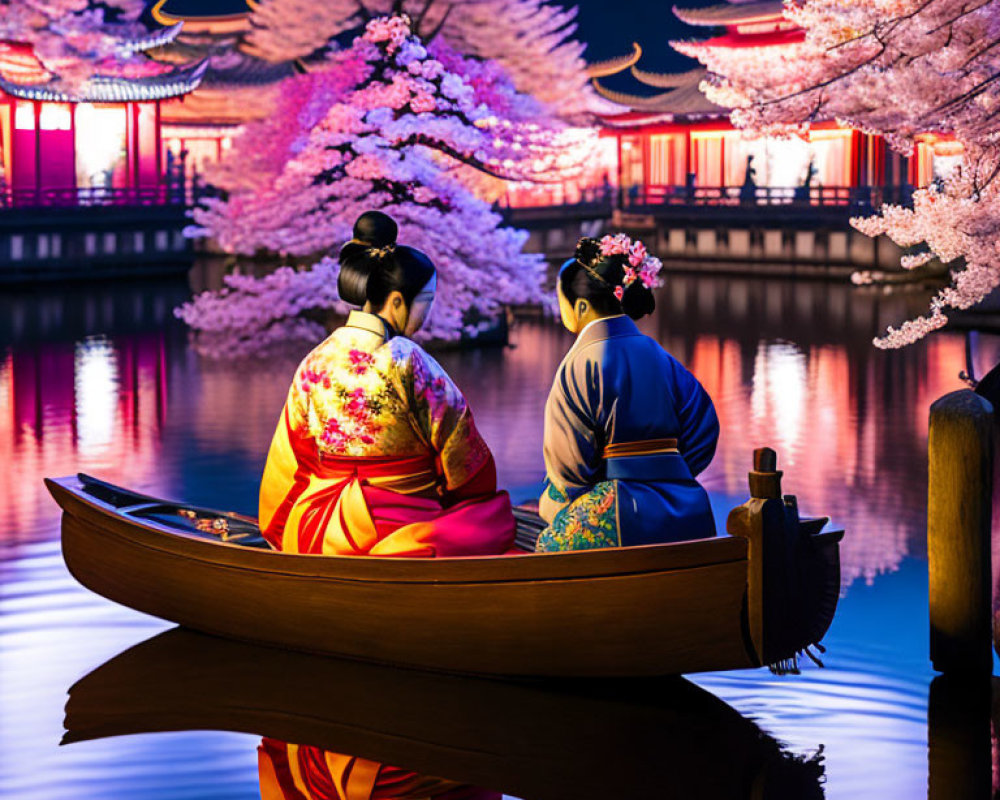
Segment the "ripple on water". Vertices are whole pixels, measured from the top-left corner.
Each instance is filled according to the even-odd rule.
[[[642,326],[694,372],[714,397],[723,431],[715,461],[703,477],[722,525],[727,509],[746,497],[746,474],[754,447],[776,445],[786,484],[808,513],[829,514],[849,530],[843,546],[844,598],[827,640],[826,671],[807,666],[801,675],[777,678],[762,670],[695,676],[699,682],[800,754],[825,746],[828,798],[926,797],[927,610],[924,528],[926,420],[929,401],[960,385],[966,345],[963,336],[946,333],[900,353],[875,352],[869,340],[886,323],[906,318],[909,300],[854,292],[849,287],[729,278],[696,280],[674,275],[658,298],[658,312]],[[0,428],[0,600],[0,793],[16,798],[245,797],[256,795],[255,738],[214,732],[140,736],[59,747],[66,689],[115,654],[165,627],[165,623],[108,603],[74,583],[58,550],[58,515],[40,479],[85,470],[145,492],[211,506],[253,510],[261,467],[296,358],[237,364],[213,363],[195,355],[173,321],[144,315],[44,329],[42,318],[24,314],[12,347],[0,353]],[[505,483],[529,496],[541,478],[541,408],[569,338],[549,324],[527,323],[514,330],[515,349],[442,354],[441,360],[466,393]],[[188,294],[186,285],[153,292],[178,302]],[[141,285],[112,291],[144,298],[153,290]],[[0,298],[3,308],[31,303]]]

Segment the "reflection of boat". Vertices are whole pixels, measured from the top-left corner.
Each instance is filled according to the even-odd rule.
[[[258,770],[262,800],[502,800],[501,793],[407,770],[360,757],[328,751],[312,746],[283,742],[265,737],[258,749]]]
[[[549,682],[497,680],[421,672],[266,648],[175,629],[151,638],[110,660],[72,686],[66,708],[64,743],[127,734],[198,729],[246,732],[360,757],[528,798],[794,798],[798,800],[820,797],[821,764],[784,754],[776,742],[716,697],[681,678]]]
[[[64,510],[62,540],[66,563],[80,583],[117,602],[201,631],[302,650],[451,672],[531,676],[658,675],[749,667],[778,662],[787,667],[797,652],[820,639],[831,622],[839,591],[839,532],[817,533],[826,520],[800,521],[792,498],[782,499],[772,451],[760,451],[750,484],[756,497],[731,513],[729,527],[734,536],[643,547],[502,557],[407,559],[282,554],[265,548],[252,518],[183,507],[140,495],[82,476],[47,481],[50,490]]]

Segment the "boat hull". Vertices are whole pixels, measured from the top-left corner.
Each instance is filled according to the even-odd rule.
[[[179,534],[86,495],[78,478],[49,481],[50,490],[63,508],[63,554],[70,571],[82,585],[118,603],[207,633],[298,650],[446,672],[514,676],[649,676],[759,666],[747,629],[747,542],[740,538],[722,537],[678,544],[601,551],[480,558],[411,559],[293,555]]]

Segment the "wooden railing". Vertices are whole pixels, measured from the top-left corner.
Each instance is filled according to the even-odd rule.
[[[911,201],[913,188],[909,186],[873,186],[853,187],[831,186],[758,187],[728,186],[654,186],[636,187],[620,192],[619,200],[622,208],[637,206],[680,205],[746,206],[852,207],[869,209],[878,208],[882,203],[907,204]]]
[[[61,208],[113,206],[126,207],[159,206],[190,206],[205,192],[205,185],[195,179],[184,182],[174,182],[142,187],[80,187],[28,189],[13,189],[8,186],[0,186],[0,209]]]
[[[776,206],[792,207],[805,210],[810,208],[848,211],[852,213],[864,213],[876,210],[884,203],[907,205],[911,202],[913,186],[844,187],[840,186],[784,187],[698,186],[652,185],[618,189],[596,190],[581,196],[581,203],[560,203],[559,208],[582,210],[616,209],[656,214],[657,209],[709,206],[752,209]],[[525,201],[504,206],[513,211],[547,208],[544,201],[536,203]]]

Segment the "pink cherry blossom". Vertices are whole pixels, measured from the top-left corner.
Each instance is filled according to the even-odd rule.
[[[587,78],[583,44],[573,38],[577,11],[546,0],[452,0],[446,3],[423,0],[322,0],[259,0],[252,4],[251,28],[240,48],[271,62],[289,62],[313,55],[338,37],[367,23],[365,44],[389,47],[403,60],[402,66],[414,70],[402,25],[379,16],[401,11],[409,16],[416,35],[430,43],[418,43],[432,52],[438,44],[483,64],[497,65],[522,95],[531,96],[566,119],[588,119],[597,101]],[[431,61],[423,61],[422,78],[436,80],[443,71],[457,72],[453,64],[436,65]]]
[[[621,254],[628,254],[631,246],[631,240],[626,234],[609,235],[604,236],[600,241],[600,253],[605,256]]]
[[[528,233],[504,226],[489,203],[506,180],[549,181],[579,174],[589,151],[564,147],[566,123],[548,113],[536,99],[519,93],[497,64],[463,56],[439,39],[425,47],[415,36],[397,41],[400,23],[371,25],[350,47],[332,54],[324,68],[285,80],[280,117],[249,124],[224,161],[208,177],[226,196],[205,199],[193,214],[192,236],[209,236],[225,251],[236,254],[273,253],[305,256],[326,251],[351,238],[351,224],[361,212],[375,208],[391,214],[399,224],[399,241],[426,251],[440,272],[438,299],[422,333],[428,337],[453,338],[465,332],[464,317],[471,308],[486,318],[499,313],[504,304],[539,302],[545,263],[540,255],[522,253]],[[335,294],[337,263],[325,258],[306,270],[282,269],[266,277],[228,276],[221,292],[204,292],[176,313],[200,333],[216,353],[225,335],[246,343],[256,335],[269,342],[284,328],[303,335],[312,329],[304,321],[292,326],[287,322],[309,312],[347,309]],[[412,67],[420,62],[438,64],[430,72]]]
[[[49,91],[77,97],[84,93],[93,79],[112,77],[135,78],[168,73],[174,66],[149,59],[144,52],[157,44],[157,37],[139,21],[146,4],[141,0],[17,0],[13,2],[0,2],[0,41],[17,43],[25,48],[22,59],[34,62],[40,77],[29,82],[44,83]],[[159,38],[170,39],[171,31],[164,31]]]
[[[637,240],[632,245],[629,252],[629,262],[634,267],[640,266],[647,255],[647,251],[645,246],[642,242]]]

